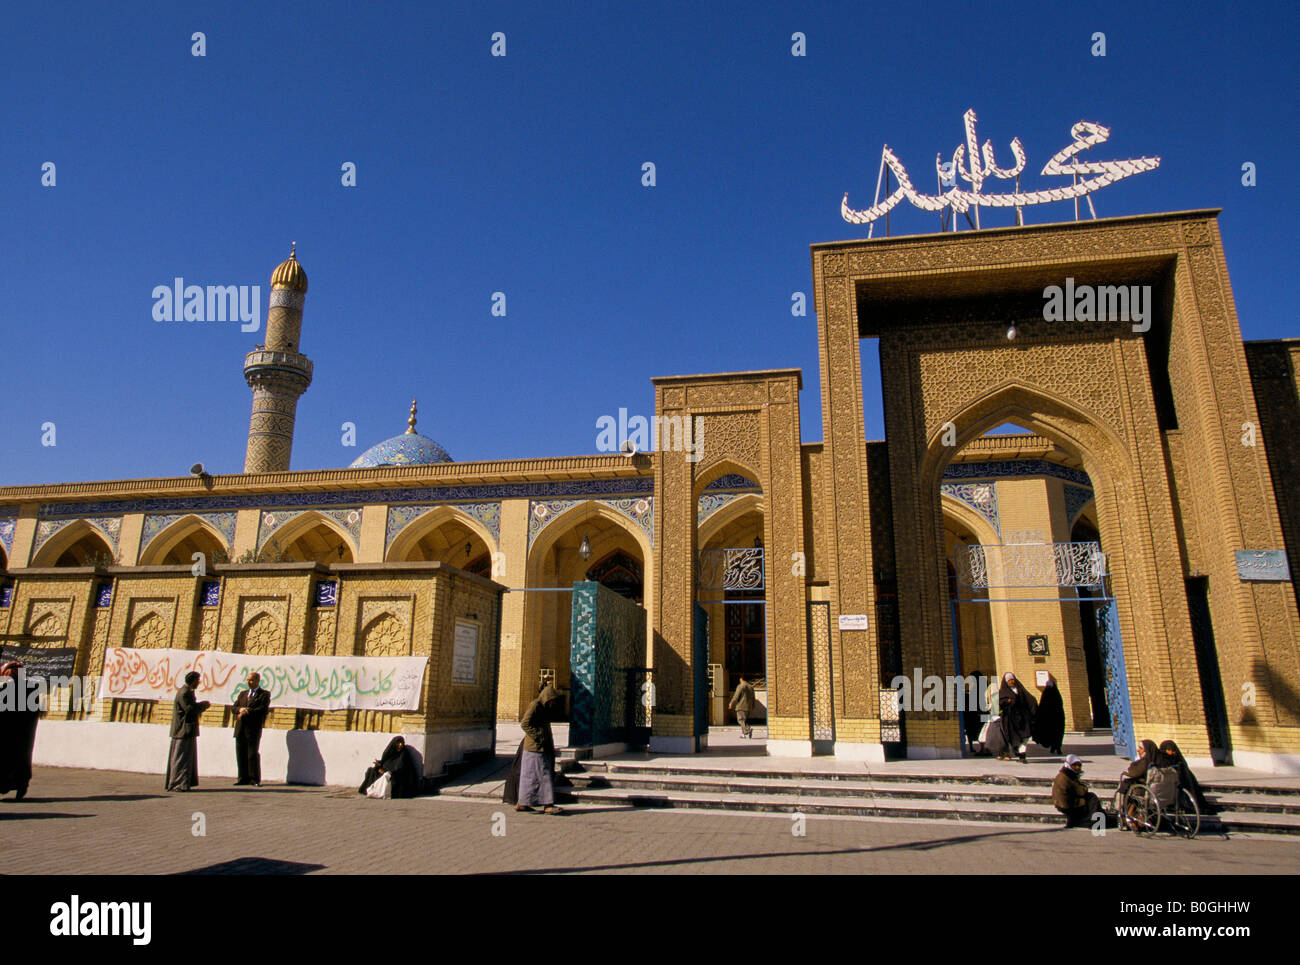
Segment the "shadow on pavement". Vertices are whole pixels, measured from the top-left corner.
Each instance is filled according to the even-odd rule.
[[[243,857],[229,861],[176,873],[182,875],[299,875],[324,869],[327,865],[319,864],[311,864],[258,857]]]
[[[1010,835],[1056,833],[1056,827],[1037,830],[1022,829],[995,832],[987,834],[970,834],[922,842],[911,842],[863,848],[848,848],[828,850],[795,850],[708,856],[695,858],[668,859],[610,865],[591,865],[580,867],[556,867],[481,873],[487,876],[557,874],[580,872],[603,872],[716,863],[725,861],[758,860],[786,857],[827,857],[839,855],[851,855],[898,851],[926,851],[961,844],[985,841],[992,838]]]
[[[128,802],[132,801],[149,800],[167,797],[165,793],[157,794],[111,794],[93,795],[78,797],[41,797],[27,796],[22,803],[39,803],[43,804],[85,802],[118,801]],[[7,803],[19,803],[11,801]]]
[[[31,820],[92,817],[95,815],[55,812],[15,812],[0,813],[0,821]]]

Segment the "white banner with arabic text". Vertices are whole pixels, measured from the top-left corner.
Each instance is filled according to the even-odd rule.
[[[232,705],[240,692],[246,689],[245,678],[250,671],[260,673],[260,685],[270,692],[272,706],[318,710],[357,709],[394,711],[417,710],[427,657],[336,657],[305,655],[254,655],[202,650],[109,648],[106,652],[98,698],[171,700],[183,685],[184,676],[194,670],[201,674],[198,697],[222,705]]]

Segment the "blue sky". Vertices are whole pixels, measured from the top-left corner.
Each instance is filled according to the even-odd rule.
[[[315,363],[315,380],[299,404],[293,468],[346,466],[366,446],[403,430],[410,397],[420,398],[420,428],[461,460],[593,453],[600,415],[651,412],[653,375],[802,367],[804,440],[822,437],[814,315],[791,317],[791,293],[811,291],[809,244],[866,236],[839,216],[841,195],[866,208],[886,141],[924,186],[935,153],[952,154],[971,106],[1005,166],[1017,135],[1028,153],[1026,189],[1055,184],[1036,173],[1084,118],[1112,128],[1098,158],[1161,155],[1162,166],[1096,194],[1100,217],[1217,206],[1244,337],[1296,337],[1293,280],[1296,276],[1297,14],[1294,4],[1024,5],[813,3],[560,3],[450,4],[9,5],[0,39],[0,315],[4,336],[4,417],[0,422],[0,485],[182,474],[197,460],[216,473],[241,470],[251,398],[241,374],[243,355],[263,338],[232,323],[156,323],[151,292],[159,284],[260,285],[263,321],[269,274],[294,241],[310,278],[301,348]],[[882,438],[876,353],[864,342],[868,436]],[[934,231],[938,216],[898,208],[893,233]],[[1029,210],[1031,224],[1072,218],[1069,203]],[[343,422],[356,423],[359,447],[341,446]],[[506,33],[506,57],[490,56],[493,32]],[[506,293],[506,318],[490,314],[494,291]],[[791,56],[793,32],[806,34],[807,56]],[[206,34],[206,57],[191,56],[193,32]],[[1107,56],[1091,56],[1094,32],[1106,33]],[[341,185],[343,162],[356,164],[357,186]],[[1245,161],[1256,164],[1257,186],[1240,184]],[[45,161],[56,163],[56,186],[40,184]],[[656,187],[640,183],[645,161],[656,164]],[[56,424],[56,446],[40,445],[45,422]]]

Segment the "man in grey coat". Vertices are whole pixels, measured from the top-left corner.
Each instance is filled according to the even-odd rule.
[[[210,702],[197,700],[195,691],[201,679],[199,672],[192,671],[184,677],[184,685],[174,699],[172,719],[170,729],[171,742],[164,788],[169,791],[187,791],[198,785],[197,762],[197,737],[199,733],[199,715],[210,706]]]
[[[741,676],[729,704],[730,708],[735,712],[741,731],[741,737],[748,738],[752,737],[752,730],[747,718],[757,704],[753,687]]]

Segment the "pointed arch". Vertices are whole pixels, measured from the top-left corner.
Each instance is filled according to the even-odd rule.
[[[595,519],[604,520],[623,530],[634,539],[645,561],[652,559],[653,549],[646,534],[632,519],[615,509],[595,500],[586,500],[568,508],[553,518],[537,535],[528,552],[528,580],[525,585],[533,587],[534,566],[555,544],[562,537],[584,522]],[[595,556],[602,555],[592,547]]]
[[[757,469],[749,466],[731,457],[725,457],[713,463],[696,478],[693,489],[693,499],[696,503],[707,487],[717,479],[727,475],[734,474],[739,475],[751,480],[761,489],[761,476]]]
[[[471,532],[484,545],[481,550],[477,548],[460,561],[440,560],[455,565],[476,560],[484,550],[489,554],[495,554],[498,550],[498,545],[484,525],[478,520],[456,507],[441,504],[413,520],[400,530],[393,539],[385,554],[385,562],[397,562],[409,560],[421,542],[449,524],[458,524]]]
[[[46,541],[35,555],[30,565],[34,567],[65,566],[86,566],[93,565],[97,557],[112,561],[116,559],[116,553],[108,540],[97,527],[82,518],[63,527]]]
[[[751,512],[757,512],[766,517],[766,504],[760,493],[747,493],[730,502],[710,515],[697,529],[697,546],[703,548],[723,529]]]
[[[361,637],[362,647],[360,652],[366,656],[394,657],[410,655],[411,641],[405,625],[396,615],[389,610],[385,610],[371,619],[362,630]]]
[[[261,546],[258,554],[260,558],[265,558],[271,545],[275,544],[286,559],[326,563],[355,562],[358,550],[350,535],[336,520],[315,510],[306,510],[277,528]],[[335,551],[340,546],[344,551],[341,555]]]
[[[235,652],[256,655],[279,655],[285,652],[284,634],[277,620],[269,612],[261,611],[240,630],[236,643]]]
[[[139,557],[138,565],[156,565],[171,562],[177,564],[191,564],[193,552],[203,552],[210,564],[214,550],[228,555],[229,549],[222,534],[209,522],[194,514],[189,514],[173,522],[157,533],[146,545]]]
[[[157,649],[166,648],[170,641],[170,628],[167,623],[156,611],[150,610],[138,619],[129,633],[127,647],[141,649]]]

